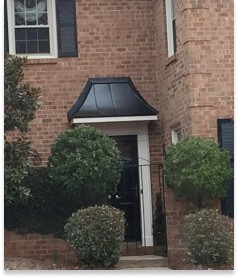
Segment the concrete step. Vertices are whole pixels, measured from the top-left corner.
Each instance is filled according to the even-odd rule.
[[[169,269],[168,266],[168,261],[167,257],[158,256],[152,255],[144,255],[142,256],[122,256],[119,261],[117,265],[118,268],[121,269],[155,269],[159,268],[164,269]]]

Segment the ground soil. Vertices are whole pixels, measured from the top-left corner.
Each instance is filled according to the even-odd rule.
[[[234,270],[234,263],[226,263],[218,264],[214,266],[201,265],[193,264],[188,260],[181,259],[180,261],[176,261],[178,262],[172,266],[170,266],[171,269],[178,270]]]
[[[88,270],[107,269],[111,270],[113,269],[117,269],[116,267],[112,268],[106,268],[93,266],[89,266],[78,263],[68,262],[63,262],[51,260],[41,260],[25,258],[21,258],[15,257],[17,258],[5,258],[4,263],[4,269],[7,270]]]
[[[40,260],[25,258],[5,258],[4,265],[4,270],[96,270],[101,269],[108,270],[115,270],[120,269],[116,267],[112,268],[106,268],[91,266],[86,266],[82,264],[76,263],[69,263],[50,260]],[[212,268],[208,266],[194,265],[190,262],[182,260],[175,265],[169,267],[174,270],[234,270],[234,264],[230,263],[231,264],[226,264],[218,265]]]

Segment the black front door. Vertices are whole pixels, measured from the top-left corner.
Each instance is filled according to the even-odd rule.
[[[139,187],[138,164],[137,135],[131,135],[129,136],[111,136],[116,142],[119,149],[121,153],[121,157],[123,165],[123,169],[121,179],[119,184],[117,190],[116,194],[111,198],[111,202],[113,206],[120,209],[124,211],[126,220],[126,227],[125,240],[138,241],[141,239],[140,216],[140,210]]]

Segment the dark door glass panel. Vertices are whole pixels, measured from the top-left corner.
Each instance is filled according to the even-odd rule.
[[[118,149],[120,150],[122,163],[123,163],[123,169],[120,181],[118,185],[116,195],[112,196],[111,203],[114,207],[118,208],[123,211],[126,221],[125,238],[126,240],[139,241],[141,240],[141,232],[140,211],[139,188],[139,181],[137,145],[137,136],[133,135],[128,136],[113,136],[112,138],[116,141]]]

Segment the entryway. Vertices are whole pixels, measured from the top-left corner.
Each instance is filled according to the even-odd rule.
[[[115,207],[124,211],[125,215],[126,222],[125,241],[141,241],[141,227],[140,202],[140,198],[138,163],[137,135],[126,135],[124,136],[110,136],[117,142],[117,146],[121,153],[121,158],[123,166],[122,174],[120,181],[118,185],[116,194],[111,197],[111,205]]]
[[[113,196],[115,205],[124,210],[127,222],[126,240],[140,244],[141,247],[153,247],[152,216],[152,207],[150,169],[150,157],[148,131],[148,123],[157,120],[157,111],[147,103],[137,90],[130,77],[104,77],[100,78],[89,78],[82,92],[67,114],[68,119],[71,125],[86,124],[92,125],[100,129],[108,136],[113,136],[116,140],[124,158],[124,169],[121,182],[120,182],[116,196]]]

